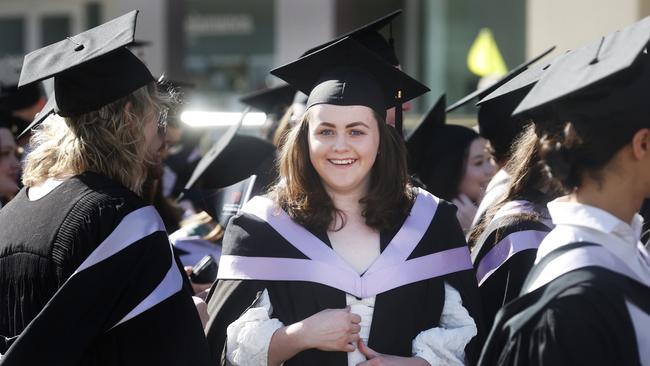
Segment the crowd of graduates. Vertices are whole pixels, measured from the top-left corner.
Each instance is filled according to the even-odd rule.
[[[650,195],[650,86],[650,17],[549,59],[552,48],[449,106],[442,94],[410,133],[402,125],[411,101],[430,90],[403,71],[392,44],[381,32],[402,12],[397,11],[304,52],[298,59],[269,71],[283,83],[239,98],[250,108],[207,149],[198,149],[198,136],[179,122],[185,96],[192,84],[155,76],[128,48],[134,44],[138,10],[30,53],[22,61],[4,60],[0,67],[0,365],[650,365],[650,256],[644,242],[644,202]],[[446,123],[448,113],[470,102],[478,106],[478,124],[475,129]],[[241,124],[250,109],[266,112],[267,120],[259,137],[240,133]],[[53,93],[44,96],[41,81],[53,79]]]

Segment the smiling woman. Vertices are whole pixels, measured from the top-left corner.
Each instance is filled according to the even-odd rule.
[[[421,94],[426,88],[349,38],[340,41],[272,72],[308,95],[305,115],[287,136],[279,158],[280,179],[267,196],[252,198],[231,221],[225,234],[218,278],[209,301],[210,320],[207,327],[207,334],[215,361],[224,360],[236,365],[280,364],[293,365],[365,365],[370,360],[400,365],[461,364],[476,359],[477,309],[477,290],[467,247],[452,206],[425,191],[413,188],[409,183],[404,144],[397,131],[385,123],[386,111]]]

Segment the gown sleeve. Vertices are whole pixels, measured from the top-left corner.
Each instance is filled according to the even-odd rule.
[[[445,301],[442,312],[440,322],[440,327],[431,328],[418,334],[412,343],[413,355],[424,359],[431,365],[466,365],[465,348],[472,338],[477,335],[477,327],[473,319],[463,305],[461,297],[458,291],[445,282],[444,286],[445,290]]]
[[[284,326],[278,319],[270,318],[272,311],[272,307],[268,293],[265,288],[258,300],[236,320],[227,327],[227,332],[226,355],[228,362],[233,365],[244,366],[252,366],[257,365],[266,366],[268,359],[268,352],[272,336],[276,330]]]

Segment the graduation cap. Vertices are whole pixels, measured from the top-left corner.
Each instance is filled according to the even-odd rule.
[[[226,131],[212,146],[205,154],[198,163],[184,188],[186,190],[190,190],[199,179],[207,170],[211,164],[215,161],[228,145],[231,141],[241,126],[245,117],[250,110],[250,107],[245,109],[237,123],[229,127]],[[216,189],[220,187],[212,187]],[[178,198],[181,199],[182,195]]]
[[[525,70],[483,98],[478,101],[478,125],[480,135],[489,140],[493,155],[496,161],[501,164],[507,161],[511,153],[511,147],[514,141],[526,125],[522,118],[511,117],[513,111],[553,62],[563,56],[559,56],[548,62],[540,63]]]
[[[236,134],[219,155],[211,163],[201,176],[201,187],[210,189],[226,187],[244,179],[254,174],[257,176],[255,193],[265,188],[275,179],[274,166],[277,148],[267,140],[254,136],[240,134]]]
[[[624,119],[622,113],[633,118],[641,111],[647,110],[647,96],[650,83],[649,60],[647,52],[647,46],[650,39],[650,16],[640,21],[572,51],[552,64],[512,114],[517,115],[525,113],[531,114],[545,106],[553,103],[559,116],[566,117],[588,116],[599,118],[618,115],[617,119]]]
[[[240,102],[259,110],[267,114],[273,114],[278,115],[283,113],[286,107],[292,104],[296,93],[296,89],[293,86],[286,84],[278,86],[259,90],[245,95],[239,98]]]
[[[248,198],[264,191],[276,179],[274,166],[276,149],[274,145],[259,137],[235,134],[228,142],[224,149],[202,169],[198,177],[201,181],[201,188],[195,187],[185,190],[184,197],[190,200],[198,207],[207,213],[225,228],[230,216],[235,214]]]
[[[440,126],[445,125],[446,115],[445,111],[446,105],[446,95],[442,94],[416,127],[406,139],[406,145],[409,157],[409,169],[412,173],[416,172],[424,161],[422,151],[426,150],[432,139],[436,129]]]
[[[394,41],[392,37],[392,21],[403,12],[400,8],[361,27],[346,33],[332,40],[318,46],[312,48],[305,52],[301,57],[308,55],[322,49],[347,37],[354,39],[395,67],[400,64],[394,50]],[[387,25],[390,26],[390,37],[388,41],[378,32]]]
[[[539,60],[554,50],[556,46],[553,46],[532,59],[521,64],[514,68],[492,85],[484,88],[478,89],[464,97],[447,108],[446,112],[450,112],[468,103],[476,98],[481,99],[509,81],[527,69],[531,65]]]
[[[306,108],[319,104],[328,104],[348,106],[353,105],[359,105],[366,106],[372,109],[379,115],[385,118],[387,109],[398,106],[428,91],[427,87],[398,69],[387,63],[374,53],[366,48],[358,42],[348,37],[290,63],[272,70],[272,74],[284,80],[309,96]]]
[[[19,87],[54,77],[54,104],[49,103],[50,110],[43,110],[47,113],[56,113],[63,117],[78,116],[96,110],[129,94],[155,80],[147,67],[125,47],[134,41],[135,30],[138,11],[134,11],[77,35],[29,53],[25,58],[19,82]],[[36,123],[32,123],[27,129],[31,129]]]
[[[15,111],[32,106],[38,102],[43,95],[41,85],[37,83],[18,89],[18,85],[22,63],[21,59],[16,57],[7,57],[0,60],[0,109],[7,111]]]

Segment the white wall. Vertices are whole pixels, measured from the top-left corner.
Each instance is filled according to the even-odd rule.
[[[155,77],[166,71],[166,48],[167,44],[166,19],[166,0],[103,0],[103,14],[104,20],[109,20],[124,14],[132,10],[140,10],[136,30],[136,39],[150,41],[151,45],[135,51],[143,60]]]
[[[557,46],[555,53],[563,52],[599,38],[610,32],[620,29],[642,18],[649,14],[642,14],[644,6],[649,0],[527,0],[527,56],[532,57],[553,45]]]
[[[275,64],[279,66],[297,58],[305,51],[317,44],[325,42],[335,37],[335,0],[276,0],[275,42],[276,46]]]

